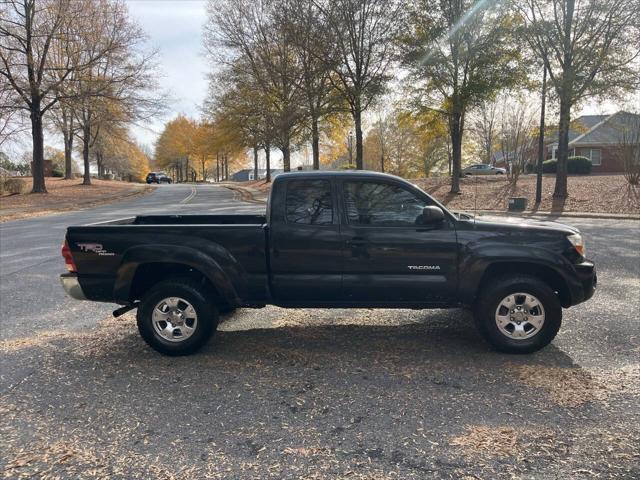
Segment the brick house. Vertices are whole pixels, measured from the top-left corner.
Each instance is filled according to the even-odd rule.
[[[584,115],[572,121],[569,136],[569,156],[583,156],[592,160],[592,173],[619,173],[624,171],[624,167],[617,154],[621,144],[623,132],[631,127],[639,128],[640,122],[640,115],[622,111],[607,115]],[[558,143],[554,141],[547,146],[547,158],[555,159]]]

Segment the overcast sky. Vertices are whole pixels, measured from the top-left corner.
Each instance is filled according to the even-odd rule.
[[[207,92],[207,83],[206,74],[208,67],[202,43],[202,28],[206,18],[206,0],[127,0],[130,13],[146,32],[151,46],[159,50],[160,70],[163,74],[161,85],[173,97],[169,118],[181,113],[194,117],[199,117],[199,108]],[[140,142],[152,145],[167,119],[161,119],[143,128],[137,128],[133,131]]]

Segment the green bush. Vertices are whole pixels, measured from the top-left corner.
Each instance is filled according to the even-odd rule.
[[[27,184],[24,180],[16,178],[10,178],[3,181],[1,189],[3,194],[5,193],[10,194],[17,194],[24,193],[27,189]]]
[[[588,158],[579,156],[569,157],[567,165],[567,172],[570,174],[590,174],[592,169],[592,165],[590,160]],[[557,160],[548,160],[543,163],[543,173],[555,173],[557,169]]]
[[[557,161],[553,159],[551,160],[547,160],[543,162],[543,173],[555,173],[556,171],[557,165]]]
[[[57,167],[54,167],[52,170],[52,176],[57,178],[61,178],[64,177],[64,171],[61,169]]]
[[[345,164],[340,167],[340,169],[345,170],[354,170],[357,168],[355,164]]]
[[[569,174],[590,174],[592,169],[592,164],[589,158],[584,157],[580,156],[576,156],[572,157],[569,157],[567,166]]]

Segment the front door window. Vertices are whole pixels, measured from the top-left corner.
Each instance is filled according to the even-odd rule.
[[[383,226],[413,226],[418,223],[424,208],[428,203],[411,192],[397,185],[380,182],[357,181],[359,182],[346,182],[344,190],[347,220],[350,225]]]

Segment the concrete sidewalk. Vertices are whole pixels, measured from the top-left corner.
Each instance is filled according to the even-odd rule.
[[[547,219],[568,218],[594,218],[609,219],[632,220],[640,220],[640,215],[632,214],[619,214],[588,212],[539,211],[533,211],[515,212],[504,210],[485,210],[479,209],[475,211],[469,210],[463,212],[470,214],[476,214],[479,216],[490,216],[492,215],[528,218],[533,218],[542,217]],[[241,197],[243,201],[260,204],[266,204],[269,193],[263,191],[229,182],[220,184],[224,187],[237,192]]]

